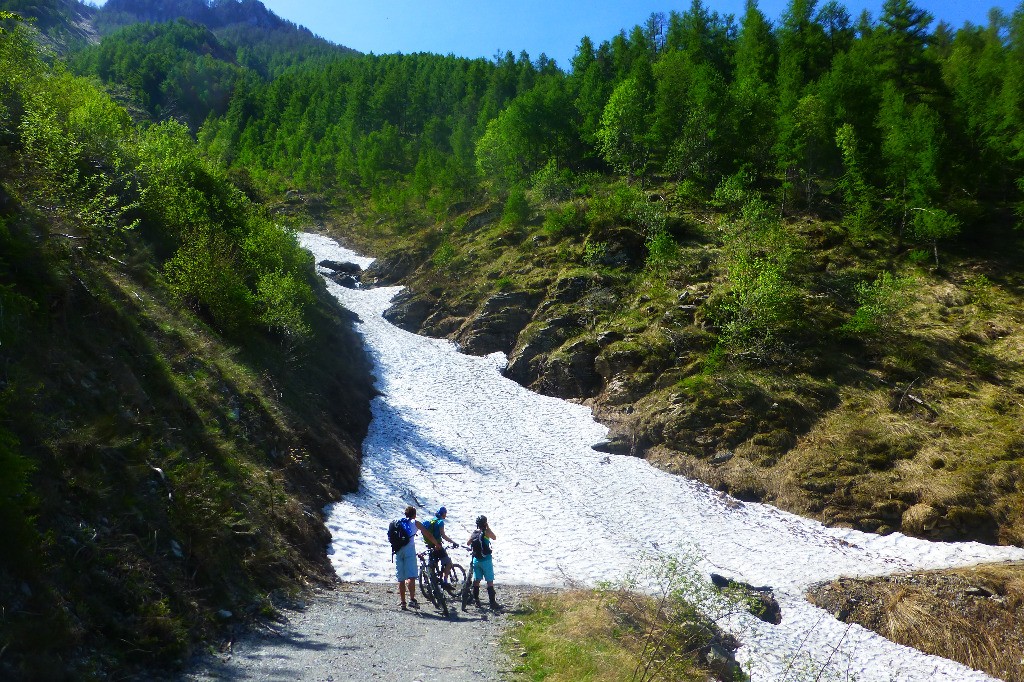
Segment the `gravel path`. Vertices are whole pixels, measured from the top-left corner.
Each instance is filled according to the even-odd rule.
[[[447,620],[428,602],[422,601],[419,610],[401,611],[396,584],[346,583],[333,590],[318,593],[297,610],[284,612],[285,622],[270,625],[233,643],[228,651],[202,658],[183,679],[198,682],[213,680],[301,680],[361,682],[381,681],[408,682],[474,682],[505,679],[513,666],[498,644],[505,626],[519,613],[525,597],[537,588],[498,586],[498,598],[505,608],[500,611],[471,607],[464,613],[450,605],[452,616]]]

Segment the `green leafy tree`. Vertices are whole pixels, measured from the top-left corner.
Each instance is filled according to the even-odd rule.
[[[935,266],[939,268],[939,260],[938,243],[943,240],[950,239],[960,233],[961,223],[957,216],[939,208],[928,207],[917,210],[914,220],[913,229],[915,237],[929,244],[933,252]]]
[[[870,230],[872,225],[873,211],[872,191],[863,173],[856,132],[852,124],[842,124],[836,134],[836,143],[841,155],[844,171],[839,183],[843,196],[844,205],[846,210],[846,222],[852,234],[856,237],[864,237]]]
[[[651,150],[649,133],[650,129],[649,121],[651,112],[651,93],[645,89],[637,79],[629,78],[616,87],[609,100],[602,115],[601,126],[598,132],[598,142],[603,158],[616,170],[627,175],[630,180],[641,176],[646,169]]]
[[[725,81],[713,67],[705,63],[694,65],[684,52],[670,52],[656,64],[657,85],[652,133],[659,155],[664,157],[663,169],[679,180],[688,180],[704,186],[713,186],[726,170],[731,157],[731,149],[734,137],[734,121]]]
[[[930,13],[918,7],[910,0],[885,0],[879,22],[879,29],[874,38],[878,54],[880,75],[885,79],[892,82],[899,91],[907,94],[914,102],[926,93],[933,93],[937,91],[940,81],[937,65],[928,58],[925,47],[929,37],[928,28],[934,18]]]
[[[729,97],[734,104],[736,132],[743,132],[737,135],[737,144],[734,152],[736,165],[749,164],[759,175],[766,174],[772,167],[772,147],[775,136],[776,93],[773,86],[778,70],[778,45],[770,23],[759,9],[755,0],[748,0],[735,43],[735,77],[730,86]]]
[[[907,228],[911,209],[931,207],[940,188],[939,171],[941,160],[942,129],[938,114],[926,104],[909,104],[891,83],[886,89],[878,123],[882,134],[882,154],[886,164],[887,192],[887,202],[891,210],[897,217],[900,234]]]

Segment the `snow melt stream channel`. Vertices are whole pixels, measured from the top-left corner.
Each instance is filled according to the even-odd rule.
[[[372,402],[372,421],[364,446],[360,489],[328,509],[332,562],[341,579],[389,582],[395,579],[385,534],[388,522],[413,503],[426,518],[440,505],[448,506],[448,534],[459,541],[469,536],[476,515],[486,513],[498,538],[495,546],[496,585],[507,583],[554,585],[621,580],[644,552],[676,553],[706,572],[716,572],[747,583],[772,587],[782,608],[783,622],[774,626],[742,613],[720,623],[743,643],[736,657],[754,680],[802,679],[797,670],[812,671],[809,679],[916,682],[988,680],[993,678],[950,661],[901,646],[856,625],[849,626],[808,603],[802,595],[810,584],[843,576],[862,576],[1008,560],[1024,560],[1024,549],[965,543],[934,543],[896,534],[884,536],[827,527],[767,505],[739,502],[692,480],[665,473],[636,458],[602,454],[591,448],[607,434],[585,407],[530,392],[500,375],[506,358],[500,353],[481,358],[460,354],[451,342],[422,337],[396,328],[381,317],[400,288],[346,289],[327,279],[329,292],[362,319],[358,326],[372,360],[379,396]],[[317,258],[368,264],[372,262],[323,236],[302,233],[299,242]]]

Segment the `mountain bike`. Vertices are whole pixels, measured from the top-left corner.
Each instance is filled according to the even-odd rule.
[[[462,582],[460,593],[461,609],[464,612],[473,600],[472,590],[473,576],[472,566],[473,564],[472,547],[465,544],[464,548],[470,551],[470,558],[469,562],[470,570],[466,572]]]
[[[419,561],[419,584],[421,592],[425,598],[442,611],[445,617],[449,616],[447,601],[448,596],[454,594],[453,585],[461,586],[467,581],[467,575],[465,570],[461,565],[453,563],[449,573],[450,578],[449,582],[444,582],[439,571],[439,562],[430,562],[430,549],[416,554]],[[456,544],[452,544],[452,549],[460,546]]]

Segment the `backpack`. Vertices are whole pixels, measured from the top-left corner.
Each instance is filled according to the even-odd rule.
[[[470,539],[470,544],[472,551],[473,557],[478,560],[482,560],[492,554],[492,551],[488,543],[484,543],[484,532],[478,529],[473,532]]]
[[[442,542],[440,532],[443,525],[443,521],[435,516],[424,524],[427,529],[437,542]]]
[[[404,519],[397,519],[390,522],[388,529],[388,539],[392,548],[392,556],[396,553],[410,541],[411,537]]]

